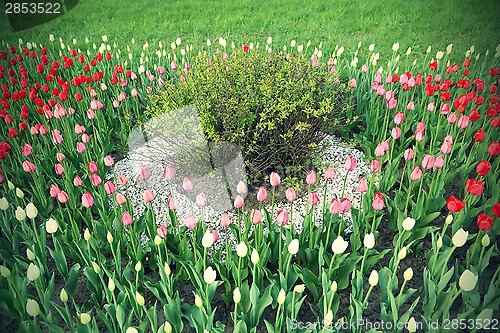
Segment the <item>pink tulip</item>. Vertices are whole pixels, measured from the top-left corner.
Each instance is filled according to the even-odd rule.
[[[345,161],[345,169],[349,171],[353,171],[355,169],[356,165],[356,158],[352,156],[348,156]]]
[[[285,193],[287,200],[291,202],[295,200],[296,198],[296,193],[292,187],[289,187],[285,192]]]
[[[452,148],[452,144],[450,142],[446,141],[441,145],[441,152],[442,150],[443,154],[447,154],[451,153]]]
[[[168,207],[170,210],[174,210],[174,211],[178,209],[179,205],[177,200],[175,198],[171,197],[168,200]]]
[[[36,165],[31,162],[26,160],[26,161],[23,162],[22,167],[25,172],[30,173],[34,173],[36,170]]]
[[[260,202],[262,202],[266,200],[268,194],[266,188],[262,186],[260,186],[257,193],[257,200]]]
[[[234,207],[238,209],[242,208],[244,205],[244,199],[239,195],[238,194],[235,198],[234,203]]]
[[[315,172],[312,170],[307,174],[306,179],[306,183],[309,185],[313,185],[315,184],[317,180]]]
[[[373,160],[372,161],[370,166],[371,168],[371,172],[374,173],[379,171],[381,167],[381,164],[379,160],[375,159]]]
[[[385,88],[383,84],[381,86],[380,84],[377,88],[377,95],[382,96],[384,95],[386,91],[385,92]]]
[[[63,142],[63,138],[62,136],[57,129],[54,129],[52,132],[52,137],[55,144],[61,144]]]
[[[272,172],[270,176],[270,183],[273,187],[277,186],[281,183],[281,179],[279,175],[277,173],[273,172]]]
[[[364,65],[363,63],[362,70],[363,73],[367,73],[368,71],[368,67],[365,63]]]
[[[428,170],[432,168],[434,164],[434,160],[435,160],[434,156],[426,154],[423,158],[422,161],[422,166],[426,169]]]
[[[163,67],[159,66],[158,68],[158,72],[160,75],[164,74],[165,70]]]
[[[379,143],[376,147],[375,152],[374,151],[375,156],[380,157],[384,156],[385,152],[385,150]]]
[[[198,194],[196,198],[196,203],[201,207],[205,206],[207,203],[207,201],[204,193],[202,192]]]
[[[175,60],[173,61],[172,61],[170,65],[171,69],[175,71],[177,68],[177,64]]]
[[[404,120],[405,118],[405,114],[401,112],[396,112],[394,116],[394,122],[396,125],[400,125]]]
[[[279,210],[277,213],[277,220],[278,224],[282,226],[287,224],[289,220],[289,215],[287,211],[283,210]]]
[[[385,206],[383,193],[378,192],[374,194],[374,199],[372,205],[373,209],[378,210],[382,210]]]
[[[187,216],[186,221],[186,225],[188,229],[192,230],[196,227],[197,223],[197,222],[193,215],[191,214]]]
[[[115,192],[116,188],[115,184],[111,181],[107,181],[104,185],[105,190],[108,195],[113,194]]]
[[[388,140],[383,140],[380,144],[386,153],[390,148],[388,142]]]
[[[247,189],[246,185],[243,181],[239,181],[237,187],[237,193],[241,195],[241,194],[245,194],[247,193]]]
[[[78,153],[83,154],[85,152],[86,148],[85,144],[81,142],[77,142],[76,145],[76,149]]]
[[[151,171],[149,169],[147,165],[143,164],[140,167],[141,179],[143,180],[147,180],[149,179],[151,175]]]
[[[349,211],[351,207],[351,200],[348,198],[344,198],[340,201],[341,203],[343,208],[343,212],[345,213]]]
[[[363,178],[359,178],[358,181],[358,188],[357,188],[359,192],[363,193],[367,191],[368,189],[368,185],[365,179]]]
[[[450,109],[450,104],[446,103],[443,103],[440,108],[440,114],[443,114],[444,115],[449,113]]]
[[[460,129],[463,129],[467,127],[469,123],[469,116],[463,115],[461,115],[458,120],[458,122],[457,124]]]
[[[138,92],[136,88],[133,88],[130,93],[132,97],[136,97],[138,96]]]
[[[415,140],[419,142],[423,141],[425,134],[423,130],[418,130],[420,131],[415,132]]]
[[[217,242],[219,238],[219,234],[217,230],[213,229],[215,230],[212,230],[213,238],[213,243],[216,243]]]
[[[374,81],[375,81],[379,83],[382,81],[381,73],[377,70],[376,74],[375,72]]]
[[[91,182],[94,186],[98,186],[100,185],[102,181],[100,176],[99,175],[94,173],[94,174],[91,175]]]
[[[68,194],[64,191],[60,191],[57,196],[58,201],[63,204],[67,202],[69,198]]]
[[[334,178],[335,174],[335,172],[332,166],[330,164],[325,171],[324,178],[328,180],[330,180]]]
[[[263,215],[262,214],[260,210],[253,209],[251,213],[251,220],[254,225],[255,225],[259,224],[262,220]]]
[[[438,169],[440,169],[444,167],[444,159],[443,155],[440,155],[435,159],[434,164],[433,166]]]
[[[409,148],[405,150],[404,154],[404,158],[406,161],[411,160],[413,159],[414,155],[413,149]]]
[[[123,186],[127,184],[128,183],[128,179],[124,176],[123,175],[119,175],[117,178],[117,180],[118,184]]]
[[[431,112],[434,111],[435,105],[435,104],[436,103],[432,102],[428,104],[427,109],[430,113]]]
[[[396,108],[398,101],[397,99],[393,98],[388,101],[387,102],[387,107],[392,110],[392,109]]]
[[[114,164],[114,159],[109,155],[107,155],[104,159],[104,164],[109,167],[112,167]]]
[[[116,200],[117,202],[120,206],[126,203],[127,201],[126,197],[122,194],[121,193],[117,193],[116,196]]]
[[[147,189],[146,189],[143,194],[143,198],[145,203],[148,203],[154,200],[154,195],[151,190]]]
[[[88,168],[89,172],[94,173],[96,173],[98,171],[98,167],[96,162],[94,161],[92,161],[88,163]]]
[[[118,108],[120,106],[120,102],[116,100],[114,100],[112,104],[114,108]]]
[[[157,228],[157,235],[162,238],[165,238],[167,235],[167,229],[166,225],[162,224],[160,224]]]
[[[57,161],[61,163],[62,162],[64,161],[65,157],[65,155],[63,153],[59,152],[56,155],[56,157]]]
[[[74,186],[78,187],[83,185],[83,183],[80,177],[79,176],[75,176],[73,180],[73,182]]]
[[[392,138],[396,140],[399,139],[399,138],[401,134],[401,129],[399,127],[395,127],[391,130],[391,134]]]
[[[400,83],[403,85],[408,83],[408,75],[407,77],[406,73],[403,73],[400,77]]]
[[[193,185],[189,177],[187,176],[186,176],[183,181],[183,187],[185,191],[189,191],[193,190]]]
[[[440,74],[437,74],[435,77],[434,81],[437,83],[441,81],[442,78]]]
[[[95,117],[95,113],[93,109],[89,109],[86,111],[87,115],[87,116],[89,120],[93,120]]]
[[[318,203],[320,201],[318,196],[316,192],[310,192],[308,195],[308,200],[309,204],[314,205]]]
[[[423,173],[422,174],[422,170],[417,166],[414,166],[414,168],[411,174],[411,179],[415,181],[421,178]]]
[[[426,124],[423,122],[418,122],[417,125],[416,131],[424,131],[426,127]]]
[[[51,186],[50,184],[50,187],[49,192],[51,197],[55,198],[60,193],[60,189],[56,186],[52,184]]]
[[[355,78],[352,78],[350,82],[350,88],[355,89],[357,87],[357,83]]]
[[[92,194],[89,192],[85,192],[82,196],[82,203],[84,207],[89,208],[93,206],[94,202],[94,200]]]
[[[231,221],[229,217],[225,212],[221,217],[220,222],[223,227],[228,227],[231,223]]]
[[[407,106],[407,110],[411,110],[410,111],[414,110],[414,102],[412,101],[410,101]]]
[[[335,198],[333,198],[331,202],[330,209],[330,213],[334,215],[338,214],[343,211],[343,206],[340,200],[338,200]]]
[[[133,221],[133,217],[126,211],[122,214],[122,224],[126,226],[131,225]]]
[[[64,167],[60,164],[58,163],[54,166],[56,174],[60,175],[64,173]]]
[[[454,112],[450,112],[452,113],[449,113],[447,120],[449,124],[454,124],[456,122],[457,118],[456,113]]]
[[[165,178],[169,181],[173,180],[175,176],[175,171],[172,165],[167,165],[164,170],[164,174]]]
[[[84,143],[88,143],[90,140],[90,138],[88,134],[84,133],[81,138],[82,138],[82,142]]]
[[[25,144],[22,148],[22,152],[25,157],[27,157],[31,155],[32,153],[32,146],[28,144]]]

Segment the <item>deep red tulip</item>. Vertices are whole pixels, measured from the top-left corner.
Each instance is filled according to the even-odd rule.
[[[500,202],[498,202],[494,204],[492,208],[492,213],[495,217],[500,218]]]
[[[447,204],[447,207],[450,212],[460,212],[466,205],[466,203],[462,201],[461,201],[454,196],[453,195],[449,197],[446,204]]]
[[[485,132],[484,130],[480,129],[474,134],[473,138],[476,142],[480,142],[484,140]]]
[[[484,183],[473,178],[467,180],[465,188],[470,194],[477,196],[481,195],[484,191]]]
[[[492,142],[488,147],[488,154],[495,157],[499,155],[500,153],[500,143],[498,142]]]
[[[483,213],[481,213],[481,214],[477,216],[477,224],[479,229],[485,231],[490,230],[493,224],[493,218]]]
[[[484,176],[491,170],[491,165],[489,161],[487,160],[484,160],[480,161],[476,169],[476,171],[479,175]]]

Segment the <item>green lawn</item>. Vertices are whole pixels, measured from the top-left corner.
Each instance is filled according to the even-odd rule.
[[[86,37],[98,43],[102,34],[108,35],[111,41],[116,41],[120,44],[128,43],[133,36],[139,42],[160,40],[169,42],[179,37],[198,46],[208,38],[214,40],[221,36],[240,44],[246,42],[263,42],[271,35],[275,45],[289,44],[291,39],[296,39],[298,43],[305,43],[310,39],[316,45],[323,41],[324,51],[331,51],[337,43],[351,50],[361,41],[366,47],[371,43],[376,43],[376,50],[383,55],[389,53],[393,42],[400,42],[402,54],[411,46],[414,52],[424,52],[430,44],[434,50],[443,49],[452,42],[460,58],[472,44],[480,52],[489,49],[493,51],[500,41],[500,1],[496,0],[420,0],[416,1],[386,0],[371,1],[363,0],[312,0],[305,2],[301,0],[220,0],[135,1],[123,0],[82,0],[66,14],[42,25],[16,33],[12,33],[5,15],[0,24],[0,38],[13,42],[20,38],[24,40],[45,41],[50,33],[67,41],[74,37],[80,42]]]

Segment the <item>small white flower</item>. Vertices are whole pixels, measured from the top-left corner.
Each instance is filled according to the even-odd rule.
[[[370,234],[366,234],[364,237],[363,243],[364,245],[367,249],[371,249],[374,247],[375,243],[375,237],[373,233],[368,233]]]
[[[370,275],[369,278],[369,283],[372,287],[377,285],[378,283],[379,276],[377,271],[375,270],[373,270]]]
[[[407,231],[408,231],[412,230],[415,224],[415,219],[411,218],[412,217],[407,217],[403,220],[402,225],[403,229]]]
[[[209,285],[213,283],[216,279],[217,275],[215,270],[210,266],[205,270],[204,275],[204,281]]]
[[[459,285],[461,289],[465,291],[469,291],[473,290],[476,285],[478,280],[478,276],[477,276],[469,270],[465,270],[461,275],[459,281]]]

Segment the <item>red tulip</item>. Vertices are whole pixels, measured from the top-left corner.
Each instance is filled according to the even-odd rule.
[[[383,193],[377,192],[374,195],[374,199],[372,205],[373,209],[378,210],[382,210],[385,206]]]
[[[500,153],[500,143],[498,142],[492,142],[488,147],[488,154],[495,157],[499,155]]]
[[[207,203],[207,201],[204,193],[202,192],[198,194],[196,198],[196,203],[201,207],[205,206]]]
[[[309,204],[314,205],[318,203],[320,201],[318,196],[316,192],[310,192],[308,195],[308,200]]]
[[[154,195],[151,190],[147,189],[146,189],[143,194],[143,198],[145,203],[148,203],[154,200]]]
[[[356,158],[352,156],[348,156],[345,161],[345,163],[344,165],[346,170],[351,171],[353,171],[355,169],[356,165]]]
[[[272,172],[270,176],[270,183],[273,187],[277,186],[281,183],[281,179],[279,175],[275,172]]]
[[[257,193],[257,200],[260,202],[262,202],[266,200],[268,194],[266,188],[262,186],[260,186]]]
[[[474,135],[474,137],[473,137],[476,142],[480,142],[484,140],[485,131],[481,129],[477,131]]]
[[[287,224],[289,220],[289,215],[287,211],[283,210],[279,210],[277,213],[277,221],[279,225],[283,225],[282,226]]]
[[[179,205],[177,200],[175,198],[171,197],[168,200],[168,207],[170,210],[174,210],[174,211],[178,209]]]
[[[479,229],[485,231],[490,230],[493,224],[493,218],[483,213],[477,216],[477,224]]]
[[[308,185],[312,185],[316,183],[317,180],[315,172],[312,170],[310,170],[306,177],[306,182]]]
[[[126,226],[131,225],[133,221],[133,217],[126,211],[122,214],[122,224]]]
[[[175,175],[175,173],[174,168],[170,165],[169,165],[165,167],[164,171],[164,175],[166,179],[170,181],[174,179]]]
[[[500,218],[500,202],[498,202],[494,204],[492,208],[492,213],[495,217]]]
[[[82,196],[82,203],[84,207],[89,208],[93,206],[94,202],[94,200],[92,194],[89,192],[85,192]]]
[[[186,176],[183,181],[183,187],[185,191],[191,191],[193,189],[193,185],[189,177],[187,176]]]
[[[220,222],[223,227],[228,227],[231,223],[231,221],[228,215],[226,214],[228,213],[224,213],[221,217]]]
[[[462,201],[461,201],[454,196],[453,195],[449,197],[447,201],[447,207],[450,212],[460,212],[466,205],[466,203]]]
[[[259,224],[262,220],[262,214],[260,210],[253,209],[251,213],[251,220],[254,225],[255,225]]]
[[[148,180],[150,178],[151,174],[151,173],[147,165],[144,164],[140,166],[141,179],[142,178],[144,180]]]
[[[290,187],[285,191],[285,195],[288,201],[292,202],[293,201],[296,199],[296,194],[293,188],[291,187]]]
[[[478,196],[482,194],[484,190],[484,183],[473,178],[467,180],[465,189],[470,193],[473,195]]]
[[[244,199],[239,195],[238,194],[235,198],[234,203],[234,207],[238,209],[242,208],[244,205]]]
[[[480,161],[476,169],[476,171],[479,175],[484,176],[491,170],[491,165],[489,161],[487,160],[484,160]]]

